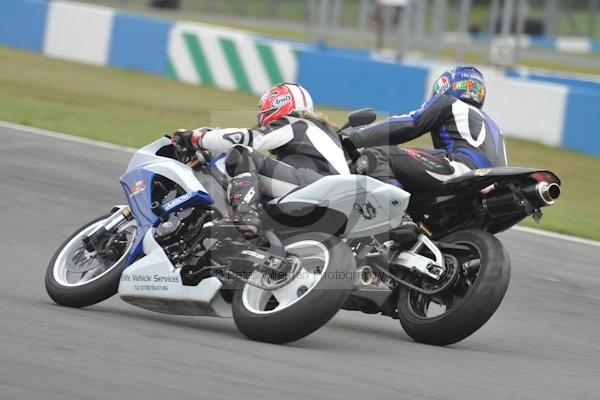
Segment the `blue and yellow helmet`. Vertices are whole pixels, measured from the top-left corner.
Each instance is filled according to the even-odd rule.
[[[433,86],[431,96],[443,94],[456,98],[480,108],[483,106],[486,94],[486,90],[485,81],[482,74],[477,68],[470,66],[458,66],[442,73],[436,80]]]

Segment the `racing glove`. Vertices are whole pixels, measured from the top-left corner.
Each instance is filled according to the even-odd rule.
[[[339,132],[340,136],[340,140],[343,148],[348,158],[354,163],[355,163],[360,156],[360,152],[358,151],[357,147],[351,139],[350,137],[357,132],[358,128],[354,127],[349,127]]]
[[[201,149],[201,143],[202,137],[213,128],[203,127],[193,131],[185,129],[180,129],[173,133],[172,138],[172,143],[174,147],[178,152],[185,153],[189,154]]]

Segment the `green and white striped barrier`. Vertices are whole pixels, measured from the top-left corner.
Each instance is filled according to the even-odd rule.
[[[298,61],[296,50],[288,43],[259,38],[240,32],[194,23],[179,23],[171,30],[168,46],[168,52],[171,68],[171,75],[178,80],[192,84],[213,86],[228,90],[237,90],[259,94],[276,84],[282,82],[296,82],[298,73]]]

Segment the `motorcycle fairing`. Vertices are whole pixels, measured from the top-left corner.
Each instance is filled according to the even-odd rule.
[[[471,188],[474,190],[478,190],[487,186],[499,180],[499,178],[512,178],[528,176],[534,173],[549,173],[556,179],[556,183],[560,185],[560,181],[558,177],[549,171],[540,169],[516,167],[496,167],[494,168],[488,168],[472,170],[458,177],[449,180],[444,183],[445,187],[456,189],[459,188]]]
[[[142,241],[147,231],[152,227],[157,226],[160,220],[154,213],[151,208],[153,198],[152,194],[155,175],[160,175],[176,183],[188,193],[196,193],[196,195],[190,195],[190,199],[175,199],[170,212],[182,206],[177,201],[183,203],[187,201],[193,201],[197,203],[212,204],[213,200],[190,168],[169,158],[156,155],[159,150],[165,146],[170,145],[170,141],[162,137],[137,151],[129,164],[127,172],[120,179],[122,185],[131,208],[132,214],[138,223],[138,227],[133,246],[125,264],[125,269],[137,258],[142,254]]]
[[[125,301],[136,306],[153,311],[167,314],[203,316],[231,317],[231,307],[223,298],[220,291],[222,284],[218,278],[213,277],[203,279],[198,285],[192,286],[183,285],[179,268],[174,267],[167,256],[154,238],[154,228],[149,228],[143,238],[143,251],[146,256],[134,262],[122,273],[118,291],[120,297]]]
[[[301,204],[334,210],[344,215],[347,220],[345,227],[340,236],[347,238],[363,237],[388,231],[399,226],[409,203],[410,194],[402,189],[363,175],[328,175],[311,184],[298,189],[274,201],[283,211],[286,206]]]

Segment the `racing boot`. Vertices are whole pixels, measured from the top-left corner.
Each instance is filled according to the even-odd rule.
[[[233,216],[226,219],[226,222],[234,223],[244,237],[249,238],[257,236],[260,229],[261,224],[258,207],[261,196],[258,177],[250,172],[246,172],[233,177],[229,182],[227,190],[229,201],[233,211]]]

